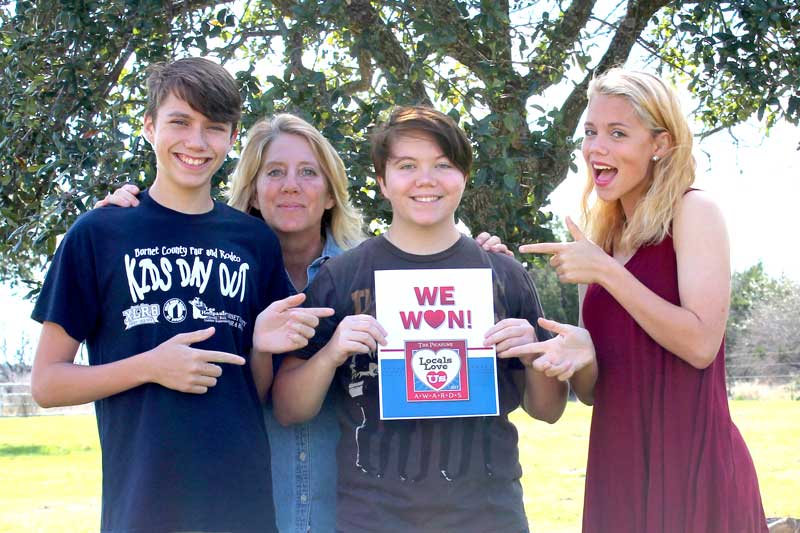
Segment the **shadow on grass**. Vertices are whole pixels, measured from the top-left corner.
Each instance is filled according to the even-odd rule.
[[[37,455],[46,455],[50,456],[55,455],[65,455],[69,454],[71,450],[58,447],[39,445],[0,445],[0,457],[4,457],[8,456],[12,457],[16,456]]]

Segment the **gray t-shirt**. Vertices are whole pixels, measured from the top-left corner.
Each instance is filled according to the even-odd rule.
[[[527,531],[528,527],[523,506],[517,432],[507,415],[519,406],[522,392],[513,378],[524,371],[518,359],[497,359],[500,416],[381,421],[379,417],[378,374],[376,354],[358,354],[338,368],[332,387],[335,393],[342,436],[337,451],[338,479],[337,529],[348,532],[435,531],[483,532],[488,531]],[[422,256],[405,253],[382,237],[376,237],[325,264],[309,288],[306,306],[329,306],[336,310],[335,316],[322,321],[309,345],[293,355],[308,359],[327,343],[344,317],[355,314],[375,315],[374,272],[378,270],[448,268],[491,268],[493,272],[495,319],[524,318],[534,325],[542,312],[536,291],[525,269],[511,257],[484,252],[471,238],[463,237],[447,250],[436,254]],[[550,338],[549,333],[537,327],[538,339]]]

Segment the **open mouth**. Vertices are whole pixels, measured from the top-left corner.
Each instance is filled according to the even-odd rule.
[[[618,169],[609,165],[597,163],[593,163],[592,167],[595,184],[599,186],[605,186],[612,182],[617,174]]]

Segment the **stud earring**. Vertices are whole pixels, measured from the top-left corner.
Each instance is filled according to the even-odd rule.
[[[654,162],[658,162],[660,159],[661,158],[657,155],[653,155],[652,157],[652,161]]]

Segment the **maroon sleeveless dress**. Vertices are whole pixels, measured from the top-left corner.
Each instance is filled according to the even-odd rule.
[[[583,523],[584,533],[746,533],[767,531],[754,465],[740,433],[731,420],[727,400],[725,378],[724,341],[712,365],[703,370],[696,369],[656,343],[601,285],[593,284],[588,287],[582,308],[584,324],[591,334],[596,350],[599,373],[595,390],[587,469]],[[659,245],[641,247],[628,262],[625,267],[647,287],[671,303],[680,305],[676,260],[672,238],[668,236]]]

